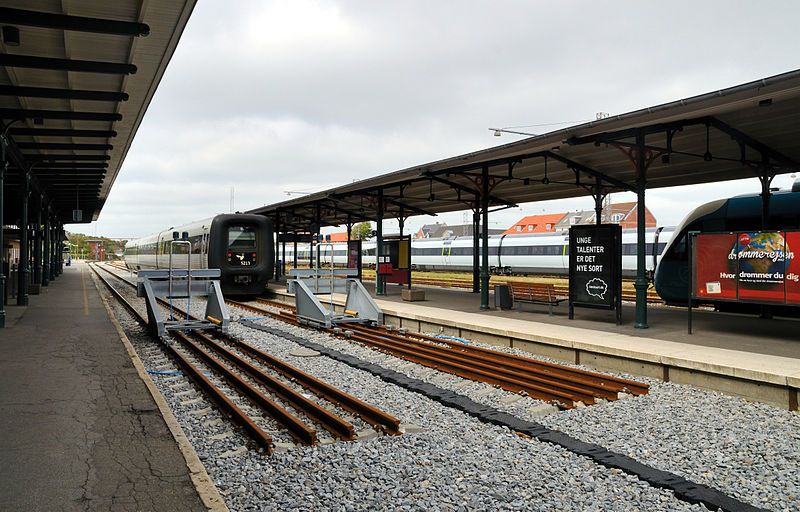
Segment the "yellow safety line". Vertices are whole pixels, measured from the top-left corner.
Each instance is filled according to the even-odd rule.
[[[81,268],[81,278],[83,291],[83,295],[84,315],[88,317],[89,315],[88,296],[85,281],[85,269],[83,265]]]

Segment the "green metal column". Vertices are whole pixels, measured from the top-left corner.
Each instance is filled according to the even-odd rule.
[[[382,226],[384,210],[383,190],[381,189],[378,193],[377,220],[376,235],[376,295],[385,295],[385,283],[379,272],[382,254],[383,237]]]
[[[30,175],[27,171],[23,178],[23,188],[21,218],[19,226],[20,238],[20,251],[18,277],[18,282],[17,305],[28,305],[28,297],[29,261],[28,248],[29,250],[28,237],[29,228],[28,221],[28,212],[30,189]]]
[[[0,137],[0,328],[4,328],[6,319],[5,304],[5,274],[4,270],[5,262],[5,254],[6,254],[3,228],[4,224],[3,214],[4,208],[4,177],[8,165],[6,159],[6,145],[7,141],[4,132]]]
[[[642,329],[648,328],[647,315],[647,297],[648,281],[646,273],[646,241],[645,236],[646,228],[645,201],[646,179],[645,136],[643,132],[639,132],[636,137],[637,149],[637,178],[636,182],[637,194],[637,272],[634,285],[636,292],[635,328]]]
[[[50,276],[51,272],[50,271],[51,241],[51,231],[50,214],[49,210],[45,212],[44,227],[43,261],[42,278],[42,286],[49,286]]]
[[[65,236],[65,232],[63,224],[59,223],[58,235],[57,250],[57,260],[58,264],[57,271],[59,275],[63,273],[63,262],[64,264],[63,255],[63,241]]]
[[[40,195],[36,215],[36,225],[34,233],[34,283],[41,286],[42,278],[42,219],[43,197],[44,196]]]
[[[275,243],[274,247],[275,255],[274,261],[275,265],[274,273],[274,277],[277,282],[280,278],[281,274],[280,263],[279,265],[280,258],[280,254],[279,250],[280,244],[279,242],[280,238],[280,217],[278,213],[275,218],[274,230],[275,236]]]
[[[484,166],[482,170],[482,184],[481,197],[483,221],[482,226],[481,269],[480,277],[481,281],[481,298],[480,309],[485,310],[489,309],[489,261],[488,238],[488,221],[489,199],[489,182],[488,167]]]
[[[479,228],[480,224],[479,219],[478,199],[476,196],[475,208],[473,211],[473,223],[472,227],[473,247],[473,256],[472,260],[473,266],[473,278],[472,293],[478,293],[480,290],[480,271],[479,248]]]
[[[54,249],[56,241],[56,222],[55,217],[51,218],[50,234],[49,255],[49,280],[52,281],[56,278],[55,268],[55,253]]]

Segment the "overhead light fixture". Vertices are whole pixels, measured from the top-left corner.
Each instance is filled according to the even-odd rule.
[[[532,136],[538,136],[538,134],[517,131],[508,129],[509,128],[514,128],[516,127],[493,128],[490,127],[489,130],[494,132],[494,136],[499,137],[504,133],[512,134],[517,135]]]
[[[19,29],[14,26],[2,26],[2,36],[4,44],[8,46],[16,47],[20,45],[20,38]]]

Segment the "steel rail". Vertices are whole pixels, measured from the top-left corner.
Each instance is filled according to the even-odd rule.
[[[450,347],[445,347],[415,340],[409,337],[396,335],[384,330],[378,334],[374,334],[360,326],[352,326],[351,330],[366,336],[374,336],[378,339],[385,339],[403,346],[426,353],[447,358],[454,361],[470,364],[516,378],[539,383],[569,392],[580,394],[587,394],[608,400],[614,400],[618,398],[618,391],[605,387],[602,382],[580,376],[556,373],[542,370],[532,365],[510,364],[502,359],[480,358],[468,352],[463,352]]]
[[[337,405],[350,412],[358,415],[371,425],[391,435],[400,435],[400,420],[361,400],[285,362],[242,341],[229,337],[226,341],[262,364],[269,367],[287,377],[293,379],[309,390],[328,401]]]
[[[593,389],[601,393],[600,397],[613,400],[617,398],[616,393],[624,392],[635,395],[639,395],[648,393],[649,386],[640,382],[590,371],[532,359],[512,354],[508,354],[485,348],[472,346],[450,340],[435,337],[415,332],[406,332],[404,336],[390,331],[382,326],[377,328],[383,335],[405,343],[409,343],[427,348],[432,347],[442,349],[441,345],[446,345],[448,350],[454,351],[484,360],[489,360],[509,370],[516,372],[530,373],[535,375],[572,382],[578,382],[582,385]],[[256,299],[260,302],[292,311],[295,306],[262,299]],[[361,331],[369,333],[372,329],[353,324],[347,328],[356,331]],[[424,342],[413,339],[417,337]]]
[[[347,338],[375,347],[404,359],[468,379],[490,383],[512,392],[518,393],[523,391],[535,398],[546,401],[556,402],[565,408],[572,408],[579,402],[589,405],[594,403],[594,397],[584,389],[574,386],[567,389],[563,386],[553,382],[535,382],[530,379],[466,358],[454,354],[438,353],[433,349],[403,346],[402,342],[393,341],[374,334],[350,331],[354,333]],[[342,337],[341,332],[331,329],[327,332]],[[250,310],[265,312],[264,310],[248,305]]]
[[[646,394],[649,388],[647,384],[618,377],[543,361],[539,361],[513,354],[504,353],[481,347],[466,345],[462,343],[414,332],[409,335],[433,343],[439,343],[447,345],[450,349],[488,359],[516,368],[526,369],[530,371],[538,370],[567,378],[574,377],[583,379],[586,384],[617,392],[624,392],[636,395]]]
[[[335,436],[344,440],[354,440],[356,437],[353,425],[344,419],[304,396],[280,380],[266,373],[262,370],[221,345],[203,333],[195,332],[194,337],[202,342],[205,347],[222,357],[260,384],[271,390],[277,396],[297,410],[302,411],[305,415],[314,420]]]
[[[400,420],[393,416],[297,368],[286,362],[256,348],[231,336],[218,334],[224,342],[237,348],[253,359],[271,368],[287,378],[297,381],[300,385],[329,402],[337,405],[350,412],[359,416],[367,423],[391,435],[400,435]],[[229,351],[204,334],[196,332],[195,336],[205,343],[208,342],[241,361],[244,366],[249,366],[254,373],[261,374],[266,379],[275,379]],[[344,427],[338,427],[334,430],[328,430],[338,437],[349,440],[354,439],[351,424],[347,432]],[[309,416],[332,414],[325,409],[320,407],[324,412],[309,413],[302,404],[293,405],[296,409],[303,410]],[[290,388],[286,392],[297,395],[297,400],[310,402],[309,407],[318,406]],[[123,277],[117,275],[107,269],[103,269],[131,286],[136,286]],[[242,307],[247,306],[234,301],[229,301]],[[259,380],[257,376],[250,374],[251,378]],[[276,381],[276,386],[283,385],[280,381]],[[325,421],[318,421],[325,427]],[[263,313],[260,309],[256,312]],[[285,320],[291,320],[288,316]],[[183,314],[183,310],[178,313]],[[262,382],[266,386],[273,388]],[[116,268],[120,268],[112,264]]]
[[[233,421],[241,426],[251,437],[255,442],[263,448],[268,455],[274,451],[274,443],[271,436],[261,428],[227,396],[220,390],[200,371],[186,359],[173,347],[169,345],[162,345],[167,351],[180,365],[198,386],[223,410],[229,414]],[[141,325],[147,326],[147,319],[103,276],[96,269],[97,265],[89,265],[101,281],[115,297],[132,315]],[[130,284],[127,280],[123,281]]]
[[[268,397],[230,369],[221,361],[201,348],[195,341],[179,331],[173,331],[172,334],[189,350],[217,372],[240,393],[248,398],[274,419],[286,427],[292,437],[304,445],[315,445],[319,443],[315,429],[307,425],[296,416]]]
[[[349,326],[348,329],[354,333],[348,337],[366,344],[388,351],[405,359],[411,358],[420,359],[422,363],[450,373],[463,372],[471,373],[484,378],[475,380],[486,380],[514,392],[524,391],[530,395],[545,400],[557,400],[568,407],[574,406],[574,402],[582,402],[588,406],[594,403],[594,396],[587,388],[543,378],[529,376],[506,370],[495,365],[485,363],[474,358],[465,357],[434,348],[417,345],[410,346],[405,342],[392,339]],[[609,396],[608,399],[617,398]]]
[[[418,333],[398,334],[381,327],[376,334],[374,329],[353,324],[347,327],[359,341],[369,344],[379,343],[385,348],[394,348],[402,351],[396,355],[408,359],[409,351],[429,357],[433,357],[436,361],[419,362],[426,365],[455,363],[467,365],[479,370],[490,371],[493,375],[481,377],[491,377],[496,385],[504,385],[495,381],[499,374],[503,377],[513,379],[515,382],[507,382],[505,387],[516,393],[521,380],[529,385],[534,384],[550,386],[556,390],[610,400],[619,399],[619,393],[642,394],[647,393],[649,386],[634,381],[540,361],[455,342],[432,337]],[[259,299],[259,302],[290,310],[293,306]],[[281,319],[291,314],[287,312],[279,312],[274,315]],[[244,306],[256,312],[265,310],[244,304]],[[462,371],[466,368],[458,367],[450,370]],[[593,402],[584,399],[578,400],[588,404]],[[475,374],[466,378],[475,379]],[[427,341],[416,340],[416,336]],[[359,339],[362,335],[368,339]]]

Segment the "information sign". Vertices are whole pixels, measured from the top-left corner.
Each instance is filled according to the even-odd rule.
[[[569,317],[574,318],[574,306],[615,310],[618,324],[621,320],[621,226],[614,224],[584,225],[571,227],[569,235]]]
[[[347,268],[359,270],[357,278],[361,280],[362,264],[362,240],[351,240],[347,242]]]

